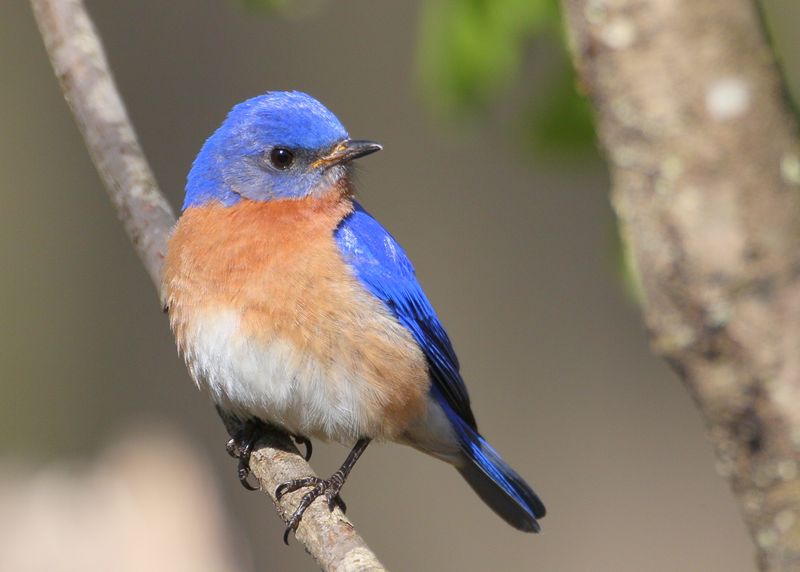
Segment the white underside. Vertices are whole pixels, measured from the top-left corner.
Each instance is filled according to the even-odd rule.
[[[228,411],[243,417],[253,416],[281,426],[294,434],[334,441],[349,445],[361,437],[383,438],[381,418],[375,414],[375,404],[388,398],[377,394],[369,382],[352,369],[352,360],[322,365],[284,340],[276,339],[267,343],[247,338],[239,332],[240,320],[235,311],[216,311],[195,318],[187,332],[183,348],[185,359],[196,382],[210,391],[215,402]],[[443,411],[433,400],[429,399],[426,413],[413,422],[401,441],[449,462],[456,461],[459,451],[453,431]]]

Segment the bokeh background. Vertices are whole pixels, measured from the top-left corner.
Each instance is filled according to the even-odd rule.
[[[336,112],[354,136],[379,140],[386,150],[361,163],[361,200],[398,237],[453,338],[484,434],[540,493],[549,509],[540,537],[518,534],[493,515],[450,467],[397,444],[370,447],[344,489],[351,519],[391,570],[751,571],[753,551],[727,486],[716,474],[713,456],[688,394],[663,363],[650,355],[637,307],[625,286],[603,163],[594,151],[581,102],[574,93],[550,2],[507,2],[490,19],[475,0],[379,2],[372,0],[271,2],[223,0],[89,0],[89,4],[129,110],[163,190],[178,208],[186,172],[198,148],[235,102],[270,89],[300,89],[315,95]],[[179,359],[156,295],[114,215],[56,84],[26,1],[0,1],[0,260],[4,269],[0,289],[0,570],[315,570],[297,543],[286,549],[281,542],[282,524],[265,497],[242,490],[223,447],[226,435],[205,395],[195,389]],[[769,0],[765,4],[779,52],[794,86],[800,81],[800,4],[792,0]],[[342,446],[317,446],[313,466],[324,475],[334,470],[347,452]]]

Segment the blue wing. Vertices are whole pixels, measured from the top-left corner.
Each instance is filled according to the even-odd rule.
[[[458,360],[447,335],[416,278],[413,267],[402,249],[390,234],[356,202],[354,212],[343,220],[335,234],[338,247],[362,284],[381,301],[410,332],[425,354],[433,383],[430,395],[441,404],[455,431],[465,459],[470,460],[458,469],[470,485],[489,506],[514,527],[529,532],[539,532],[538,518],[545,516],[546,510],[540,499],[518,474],[502,460],[495,450],[478,434],[467,391],[459,372]]]
[[[336,231],[335,238],[340,250],[362,284],[375,296],[382,301],[404,327],[408,329],[423,351],[427,359],[432,380],[439,391],[434,393],[442,396],[453,411],[472,428],[476,428],[467,390],[459,371],[459,364],[449,338],[416,278],[414,268],[401,247],[383,227],[356,202],[354,212],[344,219]]]

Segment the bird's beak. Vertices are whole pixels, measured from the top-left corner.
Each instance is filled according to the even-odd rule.
[[[382,146],[378,143],[366,140],[357,140],[347,139],[338,144],[332,149],[330,153],[314,162],[311,167],[329,166],[346,163],[356,159],[376,152],[382,150]]]

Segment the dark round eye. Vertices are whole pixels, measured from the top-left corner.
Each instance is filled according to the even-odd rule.
[[[290,167],[294,160],[294,154],[288,149],[280,147],[274,147],[270,153],[270,161],[274,167],[280,170],[284,170]]]

